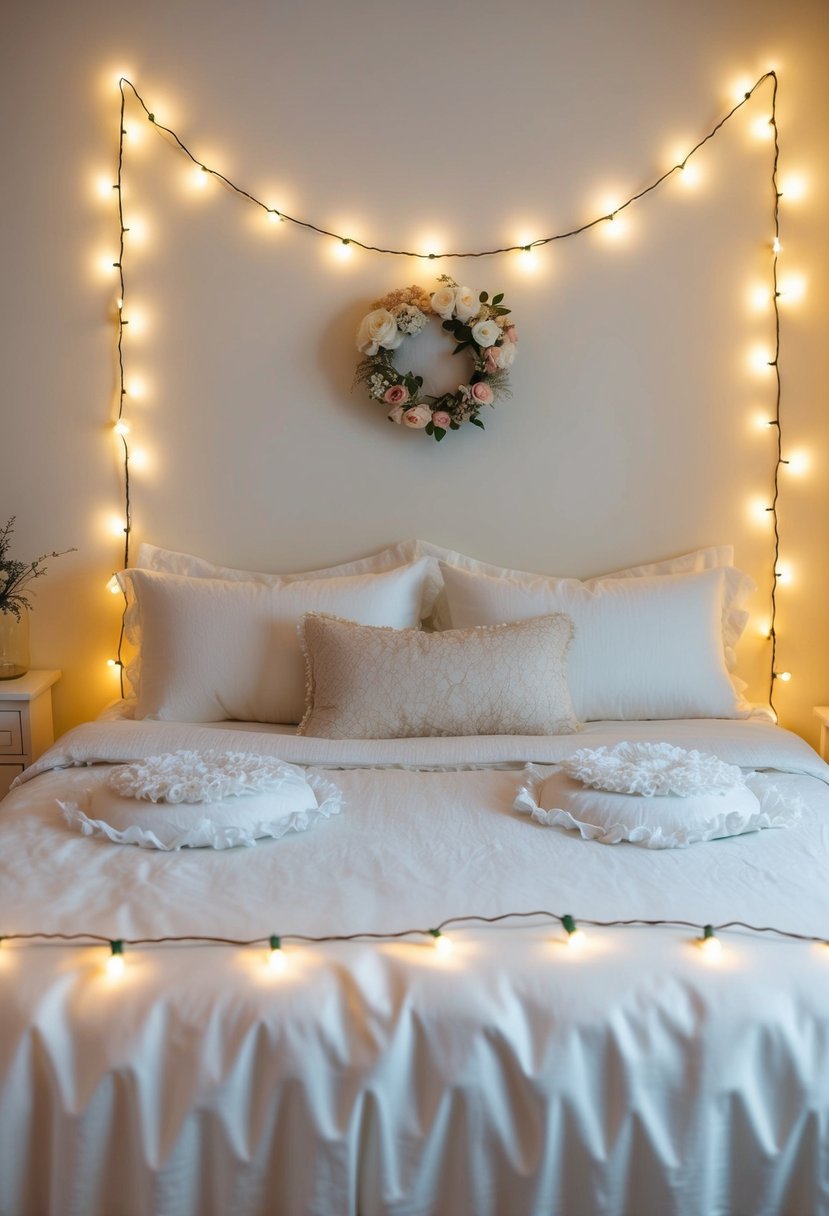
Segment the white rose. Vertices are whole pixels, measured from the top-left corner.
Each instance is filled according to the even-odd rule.
[[[465,322],[471,319],[478,311],[480,306],[478,298],[470,288],[466,287],[458,287],[455,291],[455,314],[458,319]]]
[[[514,343],[505,340],[501,346],[495,348],[495,358],[496,366],[500,369],[508,369],[512,364],[515,358],[516,351]]]
[[[432,411],[426,406],[421,405],[410,408],[404,411],[402,417],[402,421],[405,426],[418,429],[425,427],[432,420]]]
[[[495,321],[491,320],[485,320],[477,323],[472,329],[472,336],[475,342],[482,348],[487,348],[494,345],[497,340],[501,337],[501,330]]]
[[[368,356],[375,356],[381,347],[388,350],[396,349],[403,340],[403,336],[397,327],[396,320],[387,309],[377,309],[365,316],[359,326],[357,337],[357,348]]]
[[[406,407],[402,405],[398,405],[390,410],[387,417],[396,424],[401,424]]]
[[[455,288],[446,285],[431,295],[431,304],[433,312],[445,320],[450,319],[453,315],[455,304]]]

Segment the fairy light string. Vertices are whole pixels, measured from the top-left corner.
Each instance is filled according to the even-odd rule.
[[[109,946],[111,953],[123,954],[125,947],[150,947],[177,944],[247,948],[265,946],[272,950],[282,950],[287,942],[311,946],[357,942],[392,942],[419,937],[437,943],[450,929],[477,925],[492,926],[511,921],[543,919],[560,925],[569,937],[585,926],[600,929],[625,928],[660,928],[685,929],[700,935],[696,940],[703,941],[725,930],[741,930],[757,936],[773,935],[784,940],[829,946],[829,939],[823,935],[802,933],[768,925],[756,925],[740,920],[731,920],[717,924],[670,918],[577,919],[571,914],[538,909],[528,911],[511,911],[491,916],[470,914],[448,917],[432,927],[410,927],[395,931],[363,931],[314,935],[299,933],[265,934],[250,938],[203,934],[166,934],[149,937],[129,937],[111,938],[105,935],[85,932],[66,933],[38,931],[0,934],[0,942],[85,944]]]
[[[525,242],[476,250],[425,252],[366,242],[273,207],[197,156],[175,130],[160,121],[130,79],[122,75],[119,80],[120,103],[117,178],[116,185],[119,232],[117,269],[120,293],[117,304],[118,407],[115,428],[122,446],[124,483],[124,569],[129,567],[132,524],[129,429],[124,417],[127,394],[124,349],[125,328],[130,320],[126,313],[125,238],[130,230],[124,219],[123,192],[126,91],[130,91],[149,124],[176,147],[199,171],[215,179],[242,200],[264,212],[267,216],[323,238],[370,253],[432,261],[450,258],[470,259],[527,252],[581,235],[605,223],[612,223],[617,216],[654,192],[675,175],[683,173],[689,162],[753,97],[769,81],[772,85],[770,125],[773,132],[774,151],[771,178],[773,197],[773,233],[771,275],[774,334],[773,358],[768,361],[775,378],[774,414],[768,425],[775,428],[776,439],[771,501],[766,510],[771,516],[773,533],[773,560],[771,574],[769,642],[771,651],[769,701],[775,715],[774,696],[778,679],[788,680],[790,673],[777,671],[777,593],[781,576],[779,503],[781,467],[785,465],[781,410],[782,396],[778,262],[780,247],[779,129],[777,119],[778,76],[774,70],[768,70],[755,82],[720,120],[677,162],[613,209],[580,224]],[[111,660],[118,669],[122,696],[124,692],[124,666],[122,660],[126,599],[115,660]]]

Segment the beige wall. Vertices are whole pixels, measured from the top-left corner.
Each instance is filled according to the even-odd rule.
[[[811,706],[829,701],[827,603],[827,286],[825,73],[829,12],[823,2],[626,3],[459,0],[244,3],[21,3],[4,9],[1,82],[4,178],[2,364],[4,372],[0,515],[18,514],[17,554],[75,545],[40,584],[32,626],[34,664],[64,669],[55,704],[60,728],[97,712],[117,689],[106,663],[118,640],[118,602],[103,589],[121,554],[108,526],[122,507],[118,450],[110,430],[115,390],[114,281],[99,270],[117,235],[112,193],[95,189],[115,173],[118,69],[128,71],[150,106],[206,160],[256,194],[295,215],[379,244],[481,248],[566,230],[644,187],[732,105],[734,85],[775,65],[780,75],[781,179],[801,173],[809,188],[799,203],[783,198],[781,276],[803,275],[807,295],[782,310],[783,417],[787,451],[808,454],[808,471],[781,479],[782,550],[796,577],[779,595],[779,663],[794,674],[776,698],[783,722],[815,740]],[[508,295],[522,337],[511,399],[492,415],[486,431],[452,435],[439,447],[393,426],[352,385],[355,325],[371,301],[390,287],[431,282],[431,264],[362,254],[339,263],[332,245],[288,226],[270,228],[255,211],[215,185],[194,192],[180,155],[148,127],[125,165],[125,204],[147,230],[126,261],[128,297],[146,323],[128,332],[128,374],[143,378],[146,394],[132,403],[133,442],[148,461],[133,477],[134,539],[189,550],[228,564],[285,570],[344,559],[416,534],[501,564],[580,576],[726,541],[759,584],[740,664],[755,697],[766,692],[769,650],[758,634],[768,605],[771,559],[769,523],[752,519],[750,504],[769,498],[774,456],[771,432],[754,424],[773,404],[773,380],[748,368],[749,351],[772,340],[772,314],[753,304],[752,289],[769,281],[771,147],[753,132],[768,113],[768,86],[699,154],[697,188],[670,183],[627,213],[627,232],[613,242],[597,232],[552,246],[528,274],[515,256],[439,264],[464,284]]]

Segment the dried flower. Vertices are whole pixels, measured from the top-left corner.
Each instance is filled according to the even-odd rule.
[[[11,613],[19,620],[23,610],[32,607],[25,591],[32,580],[47,573],[43,562],[76,550],[55,551],[42,555],[28,563],[14,560],[8,556],[11,535],[13,531],[16,517],[12,516],[0,530],[0,612]]]

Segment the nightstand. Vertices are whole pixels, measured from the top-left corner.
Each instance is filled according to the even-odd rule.
[[[829,761],[829,706],[814,707],[814,713],[821,723],[821,730],[819,751],[821,756],[825,761]]]
[[[6,795],[13,780],[44,751],[54,742],[51,688],[61,678],[61,672],[56,670],[30,671],[17,679],[0,681],[0,800]]]

